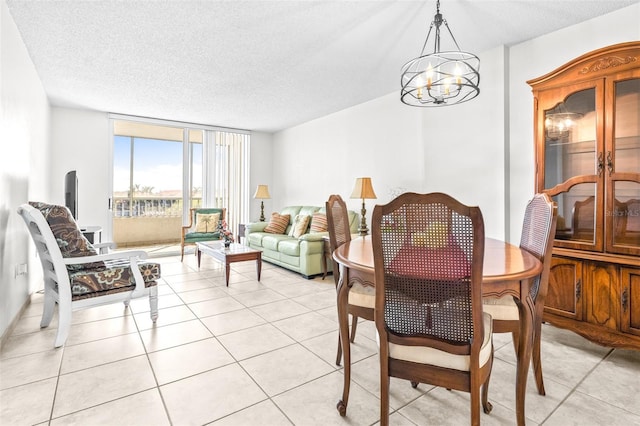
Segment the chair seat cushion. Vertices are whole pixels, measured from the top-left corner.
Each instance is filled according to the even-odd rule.
[[[132,291],[135,287],[135,280],[128,261],[105,261],[106,267],[102,268],[69,271],[69,275],[72,292],[72,300],[82,299],[102,295],[127,291]],[[157,285],[157,281],[160,277],[160,264],[151,262],[146,262],[138,264],[139,269],[146,287],[151,287]]]
[[[187,233],[184,238],[185,242],[195,242],[206,241],[217,240],[221,238],[219,232],[211,232],[207,233],[201,232],[193,232],[191,233]]]
[[[348,304],[375,309],[375,288],[371,286],[365,286],[357,282],[353,284],[353,285],[349,291],[348,300]]]
[[[490,314],[494,320],[513,321],[519,321],[519,313],[517,305],[512,296],[505,296],[500,298],[488,297],[483,298],[483,311]]]
[[[456,355],[433,348],[421,346],[408,346],[389,343],[389,355],[391,358],[413,362],[417,363],[426,364],[463,371],[470,371],[470,355]],[[491,357],[493,351],[492,342],[492,320],[491,315],[483,312],[483,318],[485,334],[480,353],[480,367],[486,364]]]

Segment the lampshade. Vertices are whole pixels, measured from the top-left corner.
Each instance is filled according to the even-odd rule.
[[[253,197],[255,199],[269,199],[271,198],[269,193],[268,186],[269,185],[258,185],[257,189]]]
[[[371,179],[370,177],[362,177],[356,179],[356,183],[350,198],[354,199],[375,199],[377,198],[372,186]]]
[[[461,50],[446,21],[440,13],[440,1],[438,0],[436,14],[430,26],[420,56],[408,62],[402,67],[401,84],[401,101],[407,105],[423,107],[452,105],[474,99],[479,93],[479,83],[480,79],[479,70],[480,63],[479,58],[475,55]],[[454,43],[444,48],[452,50],[442,50],[440,28],[443,23]],[[428,44],[430,35],[435,26],[435,37],[433,53],[424,54]]]

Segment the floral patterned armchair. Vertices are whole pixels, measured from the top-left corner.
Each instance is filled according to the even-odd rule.
[[[148,257],[145,251],[128,251],[100,254],[96,249],[82,234],[67,207],[37,202],[30,202],[19,207],[18,212],[25,222],[36,246],[43,269],[44,285],[44,306],[41,327],[46,327],[50,324],[57,302],[59,314],[59,324],[54,346],[59,347],[64,345],[70,331],[72,311],[88,307],[122,301],[127,307],[131,298],[149,295],[151,320],[155,322],[158,316],[157,281],[160,277],[160,264],[142,261]]]

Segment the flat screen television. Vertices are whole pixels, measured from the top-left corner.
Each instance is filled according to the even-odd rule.
[[[74,170],[68,172],[65,176],[65,205],[71,212],[73,216],[76,221],[78,220],[78,181],[77,172]]]

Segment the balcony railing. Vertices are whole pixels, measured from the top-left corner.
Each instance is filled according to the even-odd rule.
[[[182,216],[182,209],[183,201],[182,197],[175,197],[144,195],[146,196],[123,197],[113,197],[113,217],[139,217],[144,216],[148,217],[169,216]],[[193,206],[201,206],[201,198],[194,198]]]
[[[125,197],[113,197],[113,240],[119,247],[148,246],[162,244],[172,244],[179,243],[181,239],[182,213],[183,199],[179,197],[156,196],[147,194],[143,196]],[[201,206],[201,198],[193,198],[193,206]]]

